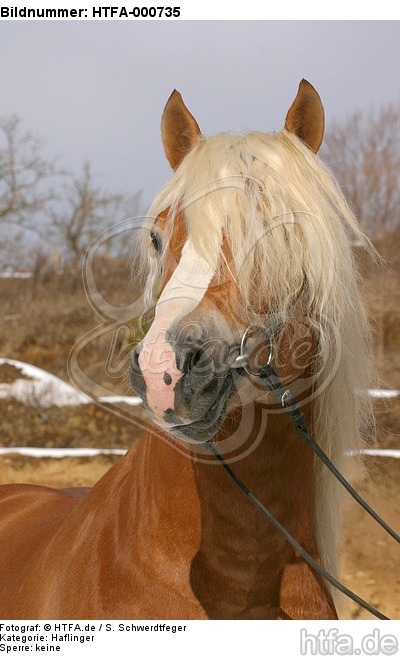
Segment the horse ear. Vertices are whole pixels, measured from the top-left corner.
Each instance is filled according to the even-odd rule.
[[[303,79],[299,85],[298,92],[287,114],[285,122],[285,129],[299,137],[314,153],[317,153],[321,145],[324,133],[324,109],[319,94],[307,80]]]
[[[161,122],[161,127],[162,139],[166,155],[171,167],[175,170],[179,165],[185,156],[193,147],[201,135],[200,129],[196,121],[185,105],[181,95],[178,91],[174,90],[168,100],[164,109]]]

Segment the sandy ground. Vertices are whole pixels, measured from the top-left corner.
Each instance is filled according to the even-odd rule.
[[[400,619],[400,545],[390,536],[353,500],[348,500],[345,505],[341,565],[342,581],[351,589],[392,619]],[[400,535],[400,460],[388,458],[367,458],[367,476],[357,484],[357,491],[391,527],[395,531]],[[342,610],[342,618],[371,619],[371,615],[349,600],[345,600]]]

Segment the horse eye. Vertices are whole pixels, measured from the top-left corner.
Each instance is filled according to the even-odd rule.
[[[156,232],[152,231],[150,234],[151,240],[154,247],[154,248],[158,254],[161,253],[162,249],[162,242],[160,237]]]

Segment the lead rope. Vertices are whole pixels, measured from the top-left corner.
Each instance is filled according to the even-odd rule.
[[[381,620],[387,620],[391,619],[379,611],[344,585],[315,560],[295,539],[287,530],[267,509],[251,492],[225,461],[212,442],[207,442],[205,446],[219,462],[224,469],[250,501],[262,514],[305,560],[312,568],[336,588],[341,592],[357,603],[376,617]]]
[[[304,414],[300,411],[296,399],[282,383],[269,363],[260,367],[258,375],[281,402],[296,429],[330,470],[359,504],[395,539],[400,543],[400,538],[357,493],[338,470],[325,453],[308,433]],[[322,576],[337,589],[379,619],[384,620],[390,619],[344,585],[315,560],[304,549],[286,529],[251,492],[225,461],[213,443],[209,441],[204,445],[212,454],[253,505],[257,508],[314,570]]]
[[[324,463],[349,493],[372,518],[393,538],[400,544],[400,537],[371,507],[356,491],[340,472],[322,449],[310,435],[307,430],[306,420],[304,415],[299,408],[296,399],[290,392],[281,382],[275,371],[270,364],[264,364],[259,371],[259,376],[282,404],[286,410],[295,428],[302,436],[311,447],[316,454]]]

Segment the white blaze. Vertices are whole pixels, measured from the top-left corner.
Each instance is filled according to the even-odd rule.
[[[183,247],[180,261],[163,291],[156,306],[155,318],[151,327],[143,341],[139,357],[139,364],[147,387],[147,400],[151,410],[160,418],[168,408],[174,408],[174,389],[177,382],[181,379],[183,374],[177,369],[175,354],[171,345],[165,338],[167,332],[173,323],[180,320],[194,310],[202,300],[214,275],[214,271],[207,261],[196,251],[190,237]],[[172,381],[167,384],[166,379]]]

